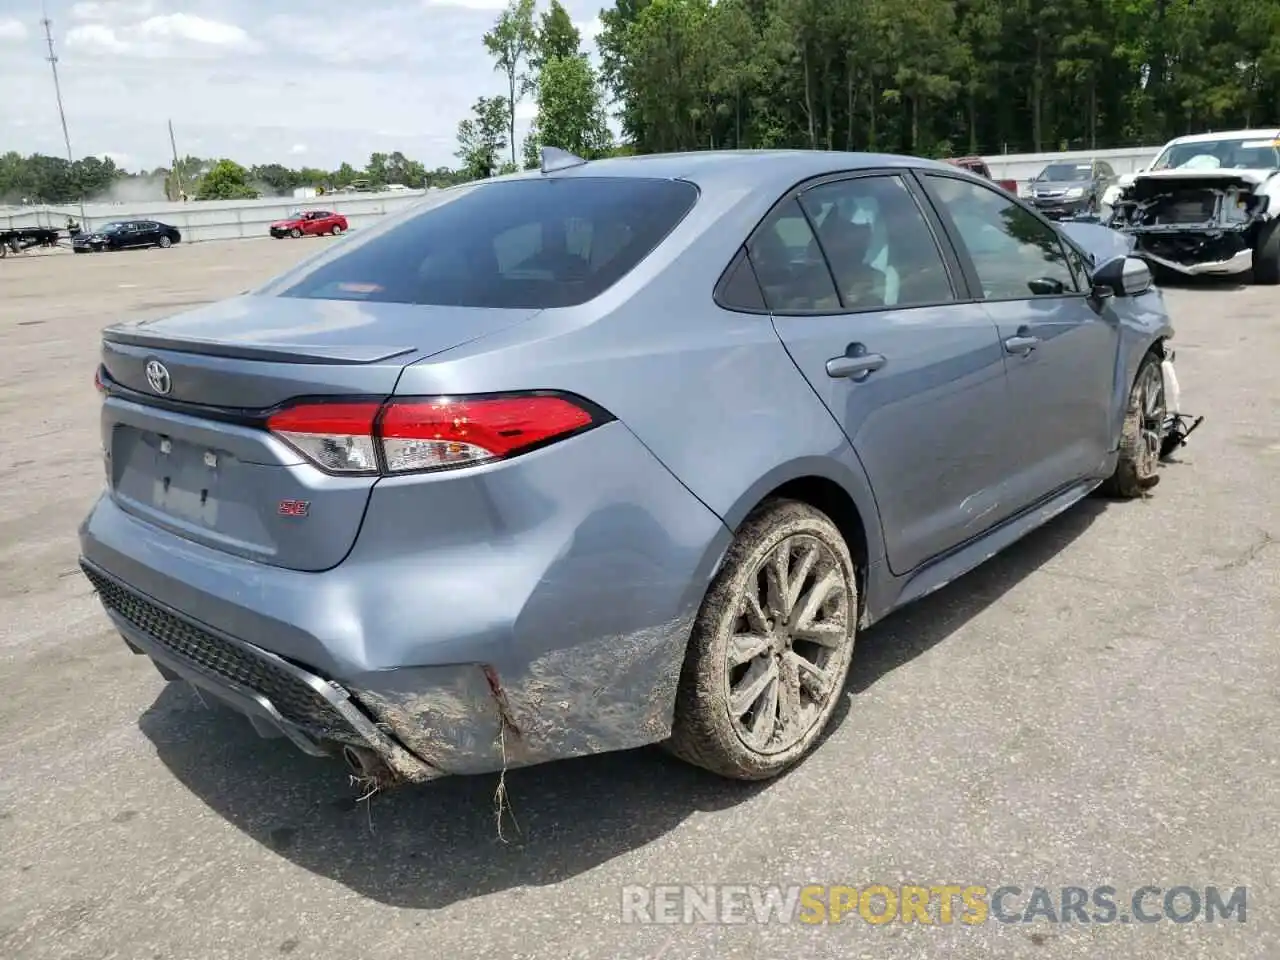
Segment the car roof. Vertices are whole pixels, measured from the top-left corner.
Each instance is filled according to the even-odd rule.
[[[774,189],[780,193],[797,182],[829,174],[879,168],[925,168],[965,176],[973,176],[962,168],[944,162],[893,154],[798,150],[733,150],[656,154],[602,159],[544,174],[537,171],[526,171],[493,179],[498,180],[516,179],[592,177],[640,177],[687,180],[703,187]]]
[[[1249,129],[1188,135],[1176,138],[1168,142],[1165,146],[1199,143],[1208,143],[1244,139],[1271,140],[1280,139],[1280,128],[1264,128],[1262,129]]]

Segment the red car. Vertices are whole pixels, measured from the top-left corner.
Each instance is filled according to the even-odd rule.
[[[348,229],[348,221],[343,215],[330,211],[315,210],[311,211],[295,211],[289,218],[270,224],[270,235],[276,238],[291,237],[296,238],[306,235],[318,236],[323,235],[339,235]]]
[[[969,157],[951,158],[945,161],[960,167],[994,182],[1002,188],[1016,196],[1018,195],[1017,181],[1012,179],[994,179],[985,161],[980,156],[967,156]]]

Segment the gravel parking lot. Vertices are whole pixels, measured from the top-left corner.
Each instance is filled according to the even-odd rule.
[[[1273,958],[1280,954],[1280,672],[1276,656],[1280,630],[1280,291],[1219,285],[1169,290],[1185,406],[1208,417],[1146,502],[1087,501],[969,576],[864,634],[855,657],[848,708],[819,752],[789,776],[762,788],[725,784],[647,750],[512,772],[506,782],[518,827],[496,836],[492,778],[448,780],[359,801],[341,765],[302,757],[281,741],[260,741],[239,718],[209,711],[119,642],[76,566],[75,530],[103,480],[92,377],[99,327],[117,319],[160,314],[239,292],[329,241],[239,241],[97,256],[33,255],[0,262],[0,737],[7,744],[0,807],[0,957],[176,960],[255,957],[740,958],[814,957]],[[838,925],[625,925],[620,918],[624,885],[681,884],[1020,885],[1007,910],[1021,911],[1031,886],[1136,887],[1248,887],[1246,922],[867,924],[855,915]]]

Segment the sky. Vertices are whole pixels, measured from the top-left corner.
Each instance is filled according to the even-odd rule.
[[[166,121],[173,120],[179,155],[232,158],[245,164],[274,162],[334,170],[343,160],[362,168],[371,153],[399,151],[430,166],[457,166],[455,130],[478,95],[506,94],[505,75],[495,71],[481,40],[505,4],[505,0],[119,0],[47,0],[73,155],[109,156],[131,171],[166,166],[172,161]],[[0,150],[66,156],[44,36],[40,0],[0,0]],[[603,0],[562,0],[592,51]],[[518,107],[517,151],[534,108],[528,100]]]

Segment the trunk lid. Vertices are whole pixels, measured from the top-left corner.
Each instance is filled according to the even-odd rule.
[[[539,311],[449,307],[244,296],[164,319],[114,325],[103,332],[102,363],[109,392],[100,414],[109,493],[122,508],[142,520],[199,543],[256,561],[307,571],[325,570],[341,562],[356,539],[375,477],[332,476],[319,470],[261,426],[265,411],[298,397],[383,398],[392,395],[404,366],[524,321]]]

